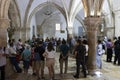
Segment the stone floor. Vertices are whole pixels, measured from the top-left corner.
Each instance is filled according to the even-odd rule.
[[[58,57],[59,53],[56,53],[56,57],[55,68],[55,74],[56,72],[55,76],[55,80],[120,80],[120,66],[114,65],[111,63],[105,62],[105,59],[106,55],[103,55],[102,57],[103,67],[100,71],[99,69],[96,76],[92,76],[88,75],[87,78],[83,78],[82,75],[83,74],[81,74],[79,79],[75,79],[73,76],[75,73],[75,67],[76,69],[75,65],[76,67],[75,63],[75,59],[71,57],[70,56],[68,65],[69,66],[68,70],[68,74],[66,74],[60,75],[59,72],[59,66]],[[26,75],[23,73],[15,74],[11,76],[11,78],[6,79],[9,80],[37,80],[35,76],[32,76],[32,70],[30,67],[29,72],[29,73],[30,74]],[[49,80],[48,77],[48,71],[46,67],[45,68],[45,80]]]

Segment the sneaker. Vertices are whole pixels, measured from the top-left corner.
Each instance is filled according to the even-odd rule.
[[[36,73],[31,74],[35,76],[36,76]]]
[[[75,78],[79,78],[80,77],[76,75],[72,76]]]

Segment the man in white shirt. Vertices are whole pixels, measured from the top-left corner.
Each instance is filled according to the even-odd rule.
[[[11,43],[9,48],[8,49],[9,57],[10,61],[13,66],[13,68],[14,66],[16,70],[19,74],[20,72],[21,74],[22,70],[19,66],[18,61],[17,63],[16,56],[17,54],[13,47],[13,43]]]

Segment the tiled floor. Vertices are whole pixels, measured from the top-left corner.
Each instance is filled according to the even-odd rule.
[[[98,71],[98,75],[94,76],[92,76],[88,75],[87,78],[82,78],[82,73],[79,79],[75,79],[73,76],[75,73],[75,67],[76,67],[75,63],[75,59],[71,57],[69,59],[68,67],[69,65],[68,70],[68,74],[66,74],[60,75],[59,72],[59,62],[58,58],[59,60],[58,56],[59,58],[59,53],[56,53],[56,57],[55,70],[55,80],[120,80],[120,66],[114,65],[111,63],[105,62],[106,55],[104,55],[102,56],[103,68],[101,70],[97,70],[101,72],[99,73]],[[32,69],[29,69],[29,73],[26,77],[24,74],[17,74],[13,75],[12,79],[9,78],[8,80],[37,80],[36,77],[35,77],[31,75],[32,73]],[[49,80],[48,77],[48,71],[46,67],[45,69],[45,80]]]

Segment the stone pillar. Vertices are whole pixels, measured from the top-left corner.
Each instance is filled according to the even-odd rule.
[[[20,33],[20,27],[19,27],[15,28],[15,29],[13,37],[17,42],[19,38],[20,39],[21,38]]]
[[[7,47],[7,28],[11,25],[9,23],[9,19],[0,19],[0,46],[2,46],[3,48],[3,46]],[[7,59],[6,72],[6,77],[7,77],[11,76],[14,72],[11,64],[9,60],[10,59]]]
[[[26,28],[26,40],[30,39],[30,34],[31,36],[30,31],[30,27]]]
[[[43,34],[43,30],[41,26],[37,26],[37,34],[40,34],[38,35],[43,36],[44,32]]]
[[[85,18],[84,22],[86,26],[87,32],[88,43],[89,47],[88,56],[88,63],[87,67],[88,65],[88,70],[89,74],[92,74],[90,75],[94,74],[94,73],[96,69],[96,50],[97,36],[97,32],[98,26],[101,20],[101,18],[99,17],[88,17],[86,18]]]
[[[30,37],[30,28],[26,28],[24,27],[22,28],[21,29],[21,36],[22,42],[23,42],[29,39]]]
[[[20,34],[21,34],[20,38],[22,41],[22,42],[26,40],[26,29],[22,27],[20,30]]]
[[[0,19],[0,46],[3,46],[1,47],[5,46],[6,48],[7,44],[7,29],[9,26],[9,19]]]
[[[73,27],[68,27],[66,28],[67,30],[67,39],[73,38]]]

